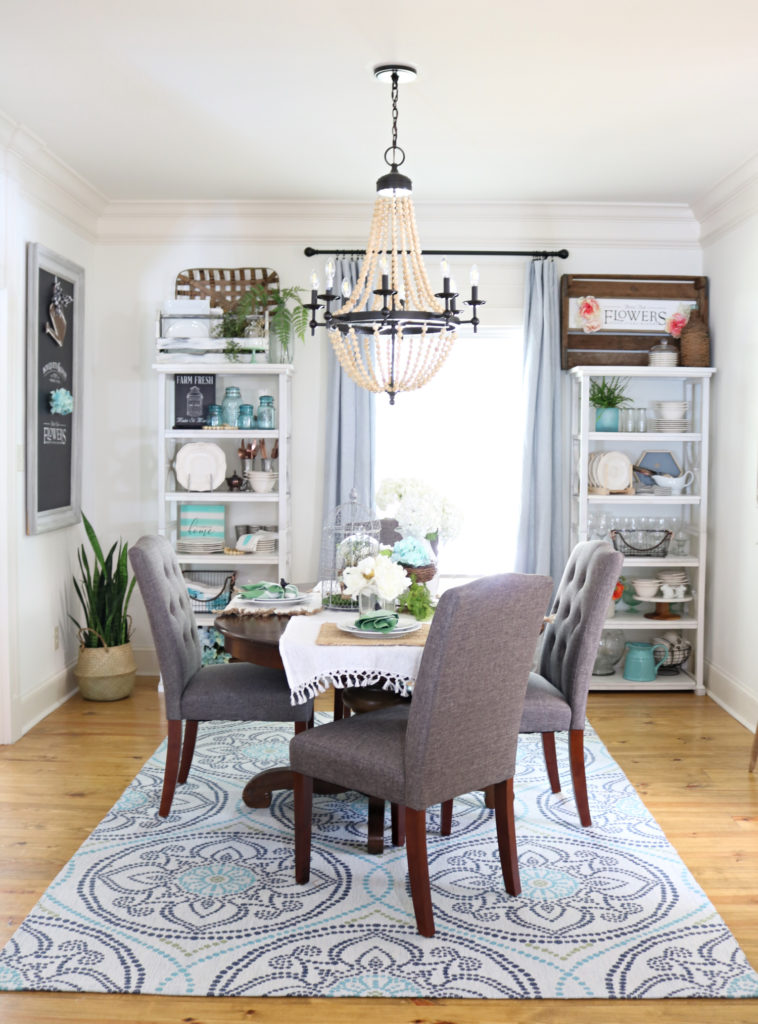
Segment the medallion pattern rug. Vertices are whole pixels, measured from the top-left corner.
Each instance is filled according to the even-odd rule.
[[[588,781],[594,826],[579,826],[569,778],[563,776],[564,795],[549,792],[539,736],[521,736],[515,788],[519,860],[523,892],[517,899],[504,893],[492,815],[478,792],[455,800],[452,836],[439,837],[437,807],[428,814],[428,842],[436,936],[428,940],[417,935],[407,880],[405,851],[391,847],[388,826],[383,856],[366,853],[366,799],[354,794],[315,798],[311,883],[295,885],[292,794],[277,792],[269,810],[250,810],[241,801],[242,786],[256,771],[286,762],[291,725],[209,723],[201,725],[189,783],[179,788],[168,819],[157,817],[165,748],[161,747],[55,880],[0,955],[0,989],[234,996],[337,996],[530,998],[757,997],[758,977],[717,913],[592,729],[587,732]],[[559,736],[559,764],[567,766],[567,751]]]

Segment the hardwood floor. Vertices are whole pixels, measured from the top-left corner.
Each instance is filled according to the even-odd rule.
[[[758,774],[747,773],[751,735],[709,699],[678,693],[594,694],[590,697],[589,719],[737,938],[752,964],[758,968]],[[131,699],[109,704],[88,703],[75,696],[14,745],[0,748],[0,945],[4,944],[54,877],[125,788],[162,739],[165,726],[154,681],[140,679]],[[511,1024],[586,1024],[640,1022],[754,1024],[758,1019],[758,1000],[576,1001],[393,1000],[201,998],[40,993],[0,993],[1,1024],[169,1024],[228,1024],[241,1021],[348,1024],[359,1019],[365,1024],[495,1024],[506,1020]]]

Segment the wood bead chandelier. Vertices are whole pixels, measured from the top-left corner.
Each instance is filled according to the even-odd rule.
[[[416,78],[416,69],[408,65],[380,65],[374,68],[375,78],[392,82],[392,140],[383,157],[390,169],[377,180],[377,194],[365,257],[357,283],[351,292],[348,282],[344,280],[341,297],[332,292],[335,268],[331,259],[326,266],[326,292],[320,295],[317,275],[311,275],[311,302],[304,305],[311,310],[310,331],[324,325],[341,366],[354,382],[371,392],[388,392],[392,405],[398,392],[415,390],[426,384],[440,369],[455,340],[457,327],[462,323],[471,324],[475,333],[478,325],[477,307],[485,303],[478,296],[478,270],[473,266],[471,276],[471,319],[463,321],[456,303],[457,295],[446,260],[442,260],[442,291],[433,293],[424,265],[411,195],[412,180],[398,170],[405,161],[405,151],[397,144],[398,82]],[[317,311],[325,309],[323,324],[316,323]],[[341,298],[344,304],[332,313],[331,304]]]

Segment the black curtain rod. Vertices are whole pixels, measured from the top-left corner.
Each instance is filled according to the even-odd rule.
[[[427,250],[422,250],[422,255],[456,257],[454,256],[499,257],[523,257],[544,258],[556,257],[562,259],[568,258],[570,252],[566,249],[555,251],[490,251],[468,250]],[[316,249],[309,246],[303,250],[306,257],[329,255],[340,257],[365,255],[366,249],[348,249],[330,250]]]

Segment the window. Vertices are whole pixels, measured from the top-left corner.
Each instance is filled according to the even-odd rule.
[[[376,484],[393,477],[415,477],[435,487],[457,505],[463,513],[463,525],[459,537],[441,547],[439,565],[440,575],[473,576],[513,570],[519,510],[523,425],[522,382],[522,332],[520,328],[488,328],[478,334],[460,334],[439,374],[419,391],[399,394],[393,407],[384,394],[377,397],[376,428]]]

